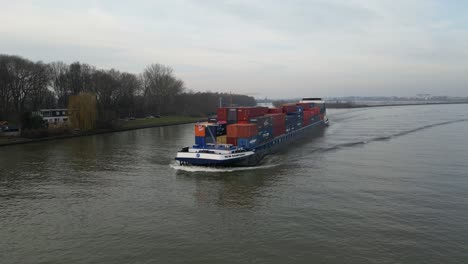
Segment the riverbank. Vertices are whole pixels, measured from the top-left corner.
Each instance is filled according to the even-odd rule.
[[[111,129],[98,129],[90,131],[82,132],[77,132],[73,134],[69,134],[57,136],[33,139],[24,138],[20,137],[0,137],[0,147],[5,146],[24,144],[30,143],[64,139],[87,136],[110,133],[126,131],[140,129],[156,127],[160,127],[185,124],[194,123],[200,120],[201,118],[194,117],[174,116],[170,116],[166,117],[158,118],[143,119],[139,119],[124,121],[119,121],[118,127]]]

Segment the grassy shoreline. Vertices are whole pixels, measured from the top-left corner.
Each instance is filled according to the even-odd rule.
[[[168,126],[195,123],[203,118],[188,117],[182,116],[168,116],[168,117],[145,119],[138,119],[126,121],[119,121],[118,128],[108,129],[98,129],[74,134],[70,134],[57,136],[33,139],[24,138],[18,137],[13,137],[9,138],[5,137],[0,137],[0,147],[5,146],[24,144],[47,141],[79,137],[118,132],[147,128]]]
[[[124,128],[131,128],[155,125],[159,125],[176,124],[182,122],[196,122],[203,118],[196,117],[174,116],[165,116],[167,117],[157,118],[146,118],[124,121],[119,121],[119,127]]]

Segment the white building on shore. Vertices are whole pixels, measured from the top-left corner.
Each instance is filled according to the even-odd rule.
[[[38,109],[40,110],[33,111],[33,114],[40,116],[50,125],[59,125],[68,123],[69,119],[69,116],[68,109]]]

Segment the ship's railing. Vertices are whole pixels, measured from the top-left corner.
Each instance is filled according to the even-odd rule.
[[[230,144],[206,144],[205,146],[193,145],[193,148],[196,149],[209,149],[226,150],[232,150],[237,149],[236,147]]]
[[[197,146],[192,148],[197,153],[201,153],[220,154],[226,154],[239,153],[248,151],[248,149],[245,149],[241,147],[236,147],[231,145],[230,144],[228,148],[220,148],[218,144],[218,147],[212,147],[214,146],[206,147],[208,146],[202,147],[194,145]],[[228,153],[224,152],[216,152],[216,150],[221,151],[229,151]]]

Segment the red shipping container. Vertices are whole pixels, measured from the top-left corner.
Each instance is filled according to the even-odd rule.
[[[256,124],[232,124],[227,126],[227,137],[238,138],[249,138],[255,135],[257,135],[258,131],[257,126]]]
[[[276,137],[282,135],[286,133],[286,129],[285,125],[283,126],[277,126],[273,128],[273,133],[274,137]]]
[[[243,108],[238,108],[237,113],[237,118],[238,122],[241,121],[247,121],[247,122],[252,118],[265,115],[267,113],[268,109],[267,107],[241,107]]]
[[[304,118],[309,119],[310,119],[315,115],[315,111],[313,109],[309,109],[309,110],[303,112],[303,114]]]
[[[260,116],[262,116],[267,114],[268,112],[268,107],[260,107],[260,111],[259,109],[260,113],[259,117]]]
[[[273,127],[281,126],[285,126],[285,123],[286,115],[282,113],[280,114],[268,114],[265,116],[271,116],[272,118]]]
[[[237,146],[237,138],[233,137],[227,137],[227,144],[231,144],[232,145]]]
[[[313,113],[316,112],[312,109],[310,109],[308,110],[303,112],[303,126],[306,126],[312,124],[312,119],[315,114]]]
[[[297,111],[296,104],[285,104],[281,106],[283,113],[290,113],[295,112]]]
[[[320,112],[320,107],[317,106],[312,109],[315,109],[315,113],[317,116]]]
[[[249,118],[249,116],[251,113],[250,109],[242,107],[237,109],[237,120],[241,122],[245,121],[248,122]]]
[[[267,114],[268,112],[268,114],[283,113],[282,108],[268,108]]]
[[[229,109],[225,108],[218,108],[217,111],[217,120],[220,121],[227,121],[227,110]]]
[[[304,110],[310,109],[311,107],[310,108],[311,104],[309,103],[298,103],[295,105],[300,106],[302,106]]]
[[[315,108],[311,108],[306,111],[311,113],[311,116],[314,116],[319,114],[319,110]],[[306,112],[305,110],[304,113]]]

